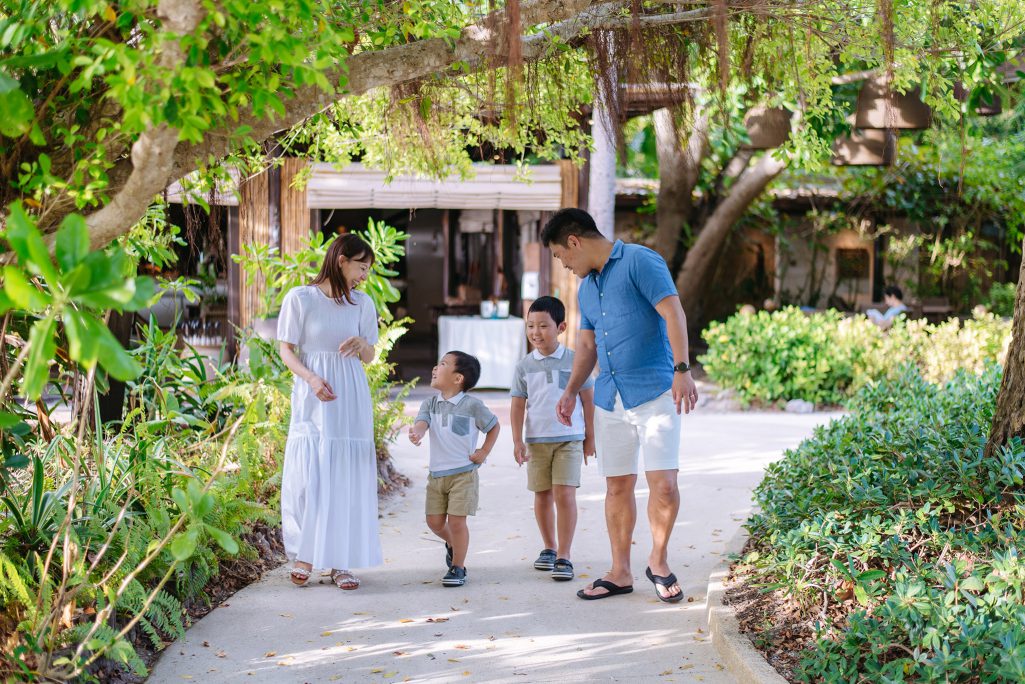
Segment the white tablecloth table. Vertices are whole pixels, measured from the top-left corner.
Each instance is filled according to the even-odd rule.
[[[438,321],[439,345],[439,356],[454,350],[466,352],[476,357],[481,363],[481,376],[476,386],[484,388],[511,388],[516,364],[526,353],[525,323],[522,318],[512,317],[504,319],[487,319],[476,316],[439,316]]]

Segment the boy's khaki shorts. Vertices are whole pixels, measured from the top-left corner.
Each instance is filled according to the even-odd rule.
[[[475,515],[478,504],[478,492],[479,486],[478,469],[440,477],[428,477],[426,496],[426,515],[445,515],[470,516]]]
[[[535,492],[549,491],[553,485],[580,486],[581,474],[581,467],[583,459],[583,443],[579,441],[569,441],[565,442],[537,443],[527,443],[530,459],[528,463],[528,490]]]

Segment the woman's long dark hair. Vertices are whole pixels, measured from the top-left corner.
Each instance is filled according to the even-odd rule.
[[[344,277],[339,258],[343,256],[350,260],[364,262],[372,266],[375,259],[373,251],[369,244],[356,234],[349,233],[337,237],[329,246],[319,272],[312,282],[313,286],[327,281],[330,285],[332,299],[341,304],[343,299],[350,304],[354,304],[348,282]]]

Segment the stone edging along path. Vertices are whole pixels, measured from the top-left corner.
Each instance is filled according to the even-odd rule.
[[[723,604],[725,584],[730,572],[731,556],[741,553],[748,536],[742,527],[728,543],[719,566],[710,574],[707,589],[707,618],[708,630],[715,648],[730,672],[742,684],[788,684],[787,680],[774,669],[746,635],[741,632],[733,607]]]

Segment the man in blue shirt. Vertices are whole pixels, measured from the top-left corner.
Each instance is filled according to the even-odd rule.
[[[578,393],[598,362],[600,371],[595,384],[595,433],[598,462],[607,483],[605,510],[613,557],[612,568],[605,576],[578,592],[580,599],[593,600],[631,592],[633,580],[630,563],[631,542],[636,520],[635,484],[637,479],[639,451],[643,453],[649,493],[648,512],[653,541],[646,572],[660,601],[673,602],[683,599],[682,591],[668,565],[667,546],[679,509],[678,469],[681,410],[688,412],[696,405],[698,395],[690,371],[686,319],[674,283],[663,259],[650,249],[604,238],[587,212],[571,208],[558,211],[542,230],[541,241],[563,265],[582,279],[578,292],[581,320],[573,371],[556,409],[559,420],[569,426]]]

